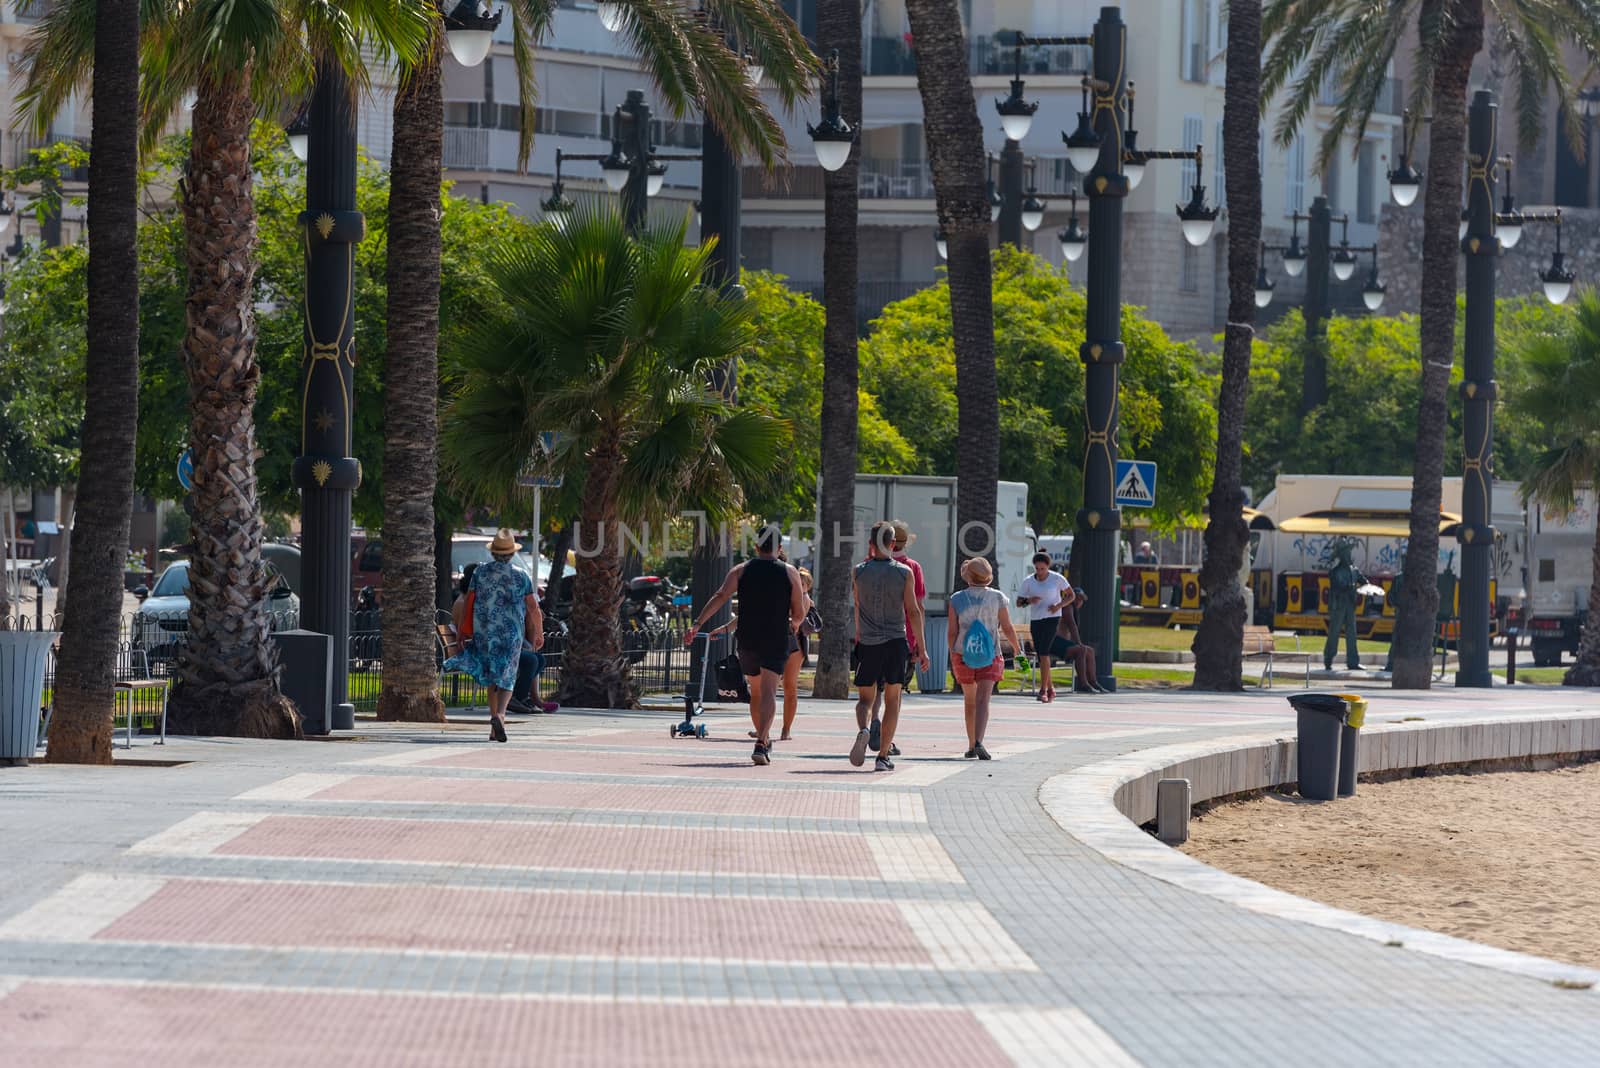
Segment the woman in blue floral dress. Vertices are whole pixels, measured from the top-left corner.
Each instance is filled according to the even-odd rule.
[[[472,575],[469,591],[472,602],[472,634],[460,653],[445,663],[446,670],[465,672],[489,690],[492,741],[507,742],[503,718],[515,684],[524,640],[536,651],[543,646],[542,618],[530,576],[510,562],[520,548],[508,530],[501,529],[488,547],[492,561],[479,566]]]

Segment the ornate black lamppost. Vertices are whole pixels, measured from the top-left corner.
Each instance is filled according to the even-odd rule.
[[[302,428],[300,451],[291,468],[292,483],[301,491],[302,519],[301,626],[333,637],[332,728],[353,728],[353,707],[348,701],[348,665],[352,498],[361,481],[361,464],[352,454],[355,352],[353,303],[355,246],[364,236],[364,217],[356,208],[356,103],[354,90],[339,62],[323,56],[317,63],[315,88],[309,105],[290,127],[290,141],[297,154],[303,142],[306,162],[306,209],[298,218],[303,229],[306,269],[304,355],[301,374]],[[467,0],[446,18],[447,39],[460,32],[475,34],[470,52],[481,62],[501,15],[481,15],[476,0]]]
[[[1310,270],[1303,306],[1308,341],[1313,347],[1320,346],[1331,304],[1328,282],[1329,273],[1342,282],[1353,277],[1361,254],[1370,254],[1371,262],[1367,281],[1363,288],[1363,302],[1370,311],[1377,311],[1382,305],[1387,289],[1378,276],[1377,245],[1351,246],[1348,241],[1348,215],[1332,218],[1325,198],[1319,196],[1314,201],[1310,215],[1291,213],[1293,227],[1290,245],[1280,246],[1261,243],[1262,257],[1255,289],[1256,307],[1265,308],[1270,304],[1275,286],[1267,273],[1266,252],[1282,252],[1286,273],[1295,277]],[[1307,221],[1312,238],[1308,249],[1300,246],[1298,228],[1300,221]],[[1340,245],[1332,247],[1327,239],[1334,221],[1340,222],[1343,229]],[[1326,368],[1324,361],[1315,373],[1325,392]],[[1310,389],[1312,372],[1308,371],[1306,389]]]
[[[1086,80],[1086,89],[1092,91],[1092,109],[1087,100],[1076,133],[1065,137],[1072,164],[1085,174],[1084,186],[1089,202],[1086,338],[1079,353],[1085,365],[1085,403],[1088,438],[1084,467],[1084,503],[1078,514],[1074,551],[1089,600],[1079,617],[1083,639],[1095,648],[1098,663],[1111,668],[1119,608],[1117,568],[1121,518],[1115,499],[1115,470],[1118,457],[1118,375],[1123,358],[1120,282],[1123,206],[1132,182],[1123,167],[1131,161],[1140,167],[1155,159],[1193,159],[1197,168],[1189,202],[1177,208],[1185,239],[1197,246],[1208,240],[1219,210],[1204,203],[1202,150],[1134,152],[1130,160],[1124,122],[1126,54],[1126,29],[1119,6],[1103,6],[1093,34],[1092,79]],[[1115,690],[1115,676],[1107,669],[1099,676],[1104,687]],[[1097,152],[1092,163],[1087,158],[1090,146]]]
[[[1492,524],[1493,455],[1493,406],[1499,390],[1494,376],[1497,261],[1501,250],[1517,243],[1526,224],[1553,223],[1556,227],[1556,246],[1550,267],[1539,274],[1547,300],[1559,305],[1569,295],[1575,275],[1565,264],[1560,245],[1561,212],[1516,212],[1508,194],[1499,213],[1494,202],[1495,169],[1511,161],[1496,156],[1497,108],[1492,91],[1479,90],[1473,96],[1468,115],[1467,206],[1464,210],[1460,249],[1466,258],[1464,376],[1462,384],[1464,456],[1462,518],[1457,534],[1461,549],[1459,668],[1456,678],[1457,686],[1488,687],[1492,681],[1489,670],[1491,553],[1496,532]]]

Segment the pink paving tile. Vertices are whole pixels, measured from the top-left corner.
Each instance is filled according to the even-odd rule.
[[[8,1068],[150,1068],[215,1068],[261,1068],[291,1064],[299,1068],[378,1066],[386,1068],[524,1068],[529,1064],[576,1066],[650,1065],[654,1068],[700,1068],[705,1065],[778,1066],[820,1064],[858,1068],[901,1066],[983,1068],[1010,1063],[979,1022],[966,1010],[653,1004],[225,989],[26,983],[0,1002],[0,1036]]]
[[[563,781],[369,775],[356,777],[313,795],[316,800],[497,805],[616,811],[673,812],[725,815],[852,819],[859,818],[859,797],[855,793],[842,791],[681,786]]]
[[[416,820],[270,816],[216,849],[217,854],[619,871],[668,871],[825,876],[873,878],[880,872],[862,836],[813,832],[769,832],[703,828],[578,825],[550,822]]]
[[[108,940],[495,953],[676,958],[708,958],[929,965],[932,960],[897,908],[888,903],[798,900],[787,901],[635,894],[552,893],[439,887],[175,880],[95,937]]]

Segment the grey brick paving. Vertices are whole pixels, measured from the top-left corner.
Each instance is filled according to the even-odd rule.
[[[777,924],[784,898],[981,903],[1041,969],[1036,972],[812,962],[380,951],[68,941],[0,940],[0,976],[548,997],[743,999],[864,1005],[994,1005],[1080,1009],[1138,1060],[1151,1065],[1266,1065],[1285,1061],[1390,1064],[1600,1064],[1600,992],[1562,991],[1536,981],[1239,909],[1111,863],[1056,826],[1037,801],[1041,783],[1064,770],[1154,745],[1291,726],[1280,694],[1214,699],[1159,695],[1070,703],[1079,726],[1123,727],[1123,711],[1169,713],[1176,728],[1142,736],[1073,739],[985,764],[962,764],[960,774],[921,789],[928,825],[795,816],[748,816],[408,803],[233,801],[235,795],[303,771],[577,782],[615,781],[606,766],[625,772],[632,746],[565,733],[590,726],[659,727],[669,714],[583,713],[542,717],[513,729],[516,737],[605,753],[605,763],[579,773],[352,764],[412,744],[482,746],[479,728],[363,728],[364,740],[298,744],[175,740],[164,752],[143,744],[136,754],[194,761],[174,768],[37,768],[0,771],[0,836],[7,845],[0,871],[0,921],[22,912],[85,871],[294,882],[316,881],[514,889],[573,889],[674,894],[686,897],[769,896]],[[965,879],[965,884],[783,875],[601,871],[249,857],[128,854],[128,847],[203,810],[433,820],[557,821],[582,826],[935,834]],[[1548,691],[1516,695],[1382,695],[1372,714],[1446,716],[1457,706],[1480,714],[1499,705],[1522,712],[1594,706],[1589,697]],[[841,755],[851,733],[841,705],[802,709],[802,738],[784,756]],[[926,698],[907,710],[908,720],[960,725],[958,704]],[[1029,702],[1001,704],[989,740],[1004,739],[1007,717],[1048,722],[1051,712]],[[856,791],[867,778],[793,776],[780,787]],[[747,722],[732,712],[711,716],[713,732],[736,740]],[[716,787],[775,786],[754,772],[749,779],[717,779]],[[695,778],[653,776],[629,781],[691,786]],[[1247,726],[1206,724],[1218,715],[1250,719]],[[902,767],[918,766],[914,738]]]

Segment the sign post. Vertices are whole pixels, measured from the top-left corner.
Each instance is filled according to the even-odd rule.
[[[523,471],[517,479],[518,486],[533,489],[533,529],[530,536],[531,550],[534,560],[536,585],[538,580],[538,562],[542,537],[542,488],[560,488],[563,484],[563,476],[535,474],[534,470],[542,460],[546,460],[553,456],[561,440],[561,433],[547,430],[538,435],[538,442]]]

